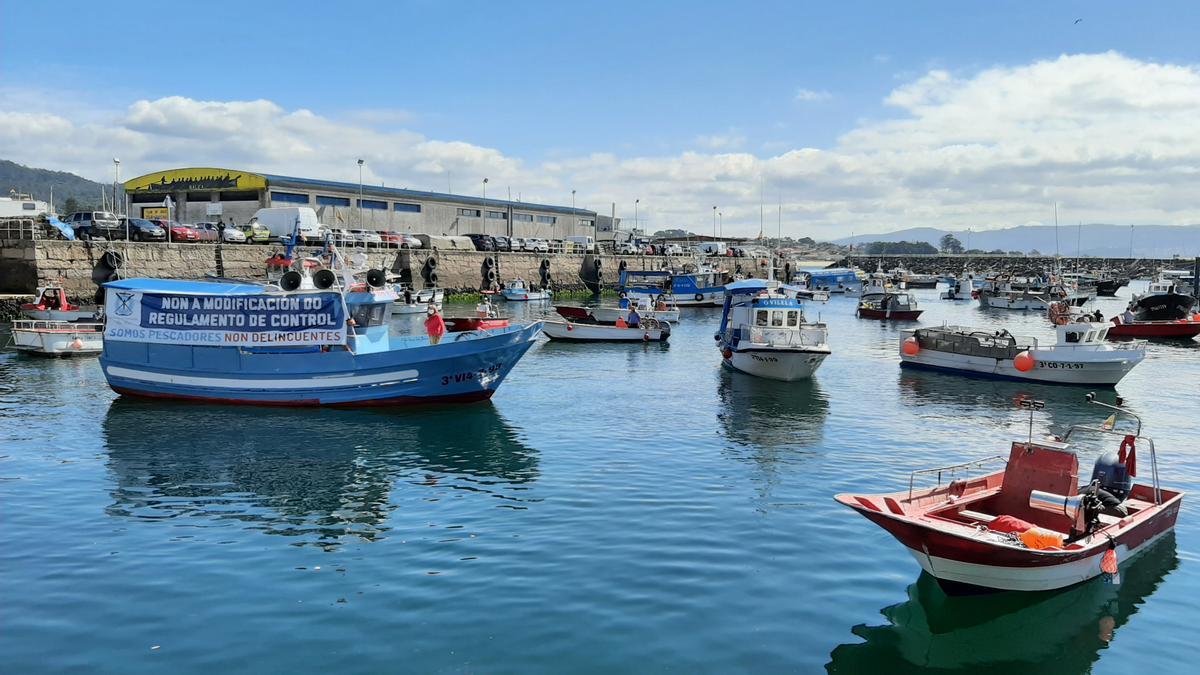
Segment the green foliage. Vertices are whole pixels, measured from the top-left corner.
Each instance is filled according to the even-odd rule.
[[[66,215],[78,210],[87,210],[99,202],[102,185],[71,173],[27,167],[5,160],[0,160],[0,194],[7,196],[11,190],[30,194],[36,199],[49,201],[52,186],[57,213]],[[74,200],[73,208],[68,208],[69,200]],[[104,186],[110,190],[112,186]]]
[[[898,255],[921,254],[935,254],[939,252],[937,248],[926,242],[909,242],[905,241],[895,242],[876,242],[865,243],[865,252],[869,255]]]
[[[958,254],[963,252],[963,246],[959,239],[953,235],[948,233],[940,239],[940,248],[943,253]]]

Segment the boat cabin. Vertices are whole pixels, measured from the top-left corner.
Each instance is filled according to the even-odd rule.
[[[350,349],[359,354],[387,351],[389,347],[389,328],[392,304],[397,298],[397,294],[390,290],[372,289],[352,290],[344,295],[348,315],[349,337],[351,342]]]
[[[1096,346],[1105,345],[1110,324],[1101,323],[1080,322],[1056,326],[1057,339],[1056,347]]]
[[[735,349],[743,340],[756,345],[825,344],[826,330],[824,324],[808,322],[805,316],[803,304],[793,293],[804,289],[787,286],[779,286],[777,291],[770,290],[767,280],[751,279],[728,284],[725,288],[725,299],[721,322],[717,338],[730,348]]]

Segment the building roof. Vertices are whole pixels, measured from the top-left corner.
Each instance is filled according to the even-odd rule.
[[[485,199],[473,196],[377,186],[373,185],[286,176],[212,167],[192,167],[158,171],[125,181],[124,188],[129,193],[154,193],[167,194],[178,191],[233,190],[255,190],[267,188],[288,188],[312,190],[333,190],[350,194],[358,193],[361,187],[363,196],[397,199],[430,200],[490,208],[538,211],[597,218],[596,212],[587,209],[496,199]]]

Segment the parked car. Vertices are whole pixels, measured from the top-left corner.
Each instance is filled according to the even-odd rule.
[[[117,216],[110,212],[102,211],[87,211],[73,213],[67,221],[74,231],[76,238],[81,239],[123,239],[125,235],[124,229],[120,228]]]
[[[477,251],[492,251],[496,250],[493,237],[485,234],[468,234],[467,236],[471,241]]]
[[[391,248],[399,247],[402,241],[401,236],[396,233],[385,231],[376,231],[376,233],[380,238],[382,245]]]
[[[640,252],[639,247],[632,242],[622,242],[615,245],[615,253],[618,255],[635,255]]]
[[[321,240],[320,225],[315,211],[310,207],[272,207],[259,209],[252,218],[252,222],[258,222],[268,228],[273,237],[289,237],[295,232],[303,239],[317,241]]]
[[[492,236],[495,251],[511,251],[511,243],[508,237],[504,236]]]
[[[268,243],[271,238],[271,232],[268,227],[260,223],[256,219],[251,218],[250,222],[236,227],[246,235],[247,243]]]
[[[332,240],[335,245],[344,246],[354,245],[356,239],[349,229],[341,228],[328,228],[327,231]]]
[[[665,255],[672,256],[679,256],[684,255],[684,251],[682,246],[678,244],[667,244],[665,247]]]
[[[526,249],[532,251],[542,253],[549,253],[550,249],[549,243],[546,239],[535,238],[526,241]]]
[[[526,246],[526,241],[524,238],[516,237],[512,237],[510,241],[510,251],[518,252],[527,250]]]
[[[367,246],[378,246],[382,244],[382,239],[379,234],[373,231],[360,229],[352,229],[350,232],[354,239],[355,243]]]
[[[409,233],[396,233],[400,238],[400,248],[418,249],[422,247],[422,242],[416,235]]]
[[[137,241],[166,241],[166,233],[165,229],[156,223],[146,219],[121,217],[119,220],[119,229],[124,232],[127,232],[130,240]]]

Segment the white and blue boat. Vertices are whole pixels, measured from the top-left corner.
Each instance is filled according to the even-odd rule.
[[[636,301],[648,297],[653,300],[664,294],[673,298],[677,306],[720,306],[723,301],[726,275],[723,271],[706,268],[686,268],[682,270],[621,270],[619,280],[620,290]]]
[[[500,295],[507,301],[513,302],[534,301],[541,301],[551,299],[553,294],[551,288],[531,288],[530,284],[523,279],[517,278],[506,284],[504,288],[499,291]]]
[[[543,325],[539,322],[483,331],[449,333],[436,345],[426,336],[396,336],[389,332],[390,310],[397,293],[384,287],[382,271],[368,273],[371,284],[356,282],[344,271],[341,288],[333,288],[337,276],[323,269],[315,274],[317,288],[296,281],[279,286],[249,282],[130,279],[106,283],[108,315],[100,364],[111,389],[123,395],[284,406],[349,405],[396,405],[441,402],[467,402],[488,399],[534,342]]]
[[[719,331],[715,336],[725,366],[752,375],[774,380],[793,381],[811,378],[831,351],[827,342],[828,332],[825,323],[809,323],[805,317],[803,304],[795,294],[802,289],[783,285],[772,291],[768,280],[749,279],[728,284],[725,288],[724,307]]]
[[[862,291],[862,282],[855,271],[847,268],[828,268],[830,269],[802,270],[796,274],[796,280],[803,286],[812,291],[822,291],[834,294],[856,294]]]

